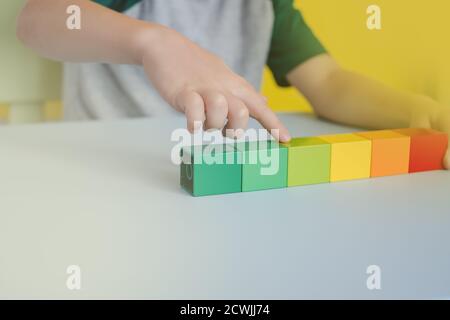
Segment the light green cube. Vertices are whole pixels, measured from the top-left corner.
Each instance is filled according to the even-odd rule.
[[[287,183],[289,187],[313,184],[327,183],[330,182],[331,152],[331,145],[322,139],[312,137],[310,138],[298,138],[292,139],[289,143],[284,145],[288,148],[288,179]]]
[[[241,156],[243,161],[242,170],[242,192],[282,188],[287,187],[287,148],[273,141],[260,141],[258,142],[250,142],[238,144],[237,149],[241,152]]]

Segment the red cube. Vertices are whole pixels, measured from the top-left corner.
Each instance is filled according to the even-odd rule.
[[[448,146],[448,134],[429,129],[410,128],[408,129],[403,129],[393,130],[399,133],[411,137],[409,173],[436,170],[440,170],[444,169],[443,162]]]

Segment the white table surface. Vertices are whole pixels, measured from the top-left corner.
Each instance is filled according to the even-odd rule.
[[[50,298],[77,299],[81,298],[240,299],[345,298],[442,298],[450,296],[450,174],[444,171],[258,192],[196,198],[190,196],[179,187],[179,168],[170,162],[171,130],[184,126],[183,118],[171,118],[130,120],[96,123],[46,124],[0,128],[0,298]],[[314,135],[355,130],[326,123],[305,115],[282,115],[283,119],[294,135]],[[369,291],[366,286],[366,267],[377,264],[381,269],[382,290]],[[80,265],[82,272],[82,290],[68,291],[66,268],[70,265]]]

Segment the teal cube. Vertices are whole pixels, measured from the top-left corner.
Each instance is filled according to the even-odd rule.
[[[241,156],[243,160],[242,171],[242,192],[281,188],[287,187],[288,149],[274,141],[259,141],[257,142],[250,142],[238,144],[237,149],[241,152]]]
[[[222,144],[218,145],[207,145],[184,148],[181,150],[182,162],[180,168],[180,185],[193,196],[202,196],[223,194],[241,192],[242,176],[242,166],[240,162],[238,151],[231,145]]]

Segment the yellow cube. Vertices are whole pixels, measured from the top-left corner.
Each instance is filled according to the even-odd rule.
[[[58,121],[62,120],[63,116],[63,109],[62,102],[60,101],[48,101],[44,104],[43,109],[44,121]]]
[[[368,139],[352,134],[338,134],[336,135],[330,135],[318,136],[322,139],[331,144],[331,160],[330,181],[333,182],[349,180],[369,178],[371,173],[371,162],[372,142]]]
[[[9,117],[10,109],[9,105],[0,103],[0,122],[4,122],[8,121]]]

